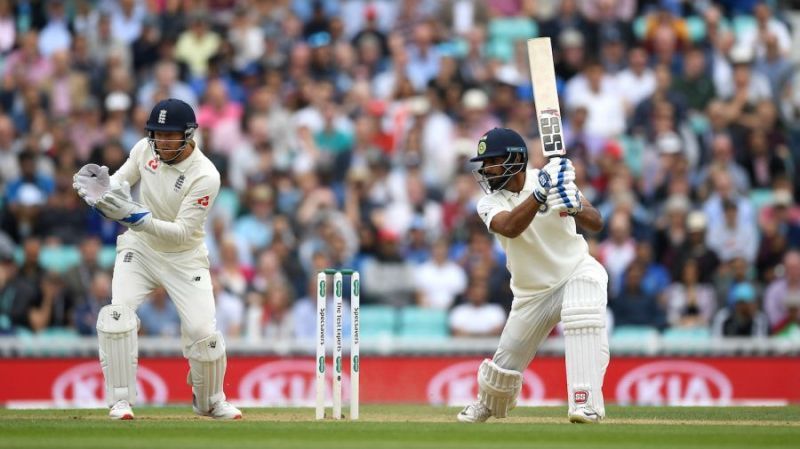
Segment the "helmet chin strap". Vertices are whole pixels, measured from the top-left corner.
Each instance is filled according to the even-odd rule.
[[[177,159],[182,155],[187,148],[187,146],[191,140],[191,136],[187,136],[182,139],[183,143],[180,147],[174,150],[176,154],[172,158],[168,159],[164,159],[161,155],[160,150],[156,146],[156,140],[152,134],[149,138],[150,147],[155,157],[157,157],[160,161],[169,165],[174,164]]]

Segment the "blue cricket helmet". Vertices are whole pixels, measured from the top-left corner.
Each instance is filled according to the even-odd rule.
[[[527,161],[527,146],[522,136],[512,129],[506,128],[493,128],[483,135],[479,140],[476,156],[470,159],[471,162],[479,162],[485,159],[500,156],[506,157],[510,154],[522,154],[525,161]]]
[[[198,126],[194,111],[190,105],[179,99],[170,98],[158,102],[153,108],[145,125],[151,150],[156,157],[162,161],[169,164],[177,160],[186,148],[187,144],[193,137],[194,133]],[[164,159],[161,155],[161,151],[156,143],[155,132],[182,132],[181,146],[171,159]],[[167,142],[169,139],[159,139],[158,142]]]
[[[528,159],[526,144],[522,136],[513,130],[506,128],[493,128],[481,137],[478,142],[477,155],[469,160],[472,162],[482,162],[482,166],[473,170],[473,175],[486,194],[503,189],[512,177],[526,168]],[[487,166],[485,160],[497,157],[503,157],[503,162]],[[500,167],[504,170],[499,174],[490,174],[496,167]]]
[[[190,105],[179,99],[170,98],[158,102],[153,108],[147,121],[144,129],[149,132],[162,131],[180,131],[185,133],[189,130],[193,130],[198,127],[194,111]]]

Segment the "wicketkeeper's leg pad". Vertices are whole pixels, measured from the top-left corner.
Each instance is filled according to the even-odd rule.
[[[192,386],[197,408],[203,413],[209,413],[213,405],[219,401],[225,400],[225,395],[223,391],[223,384],[226,367],[226,358],[224,338],[220,332],[216,332],[190,345],[188,357],[190,366],[189,375],[187,381]]]
[[[491,410],[494,417],[499,418],[505,418],[510,410],[512,410],[516,404],[516,400],[521,390],[523,377],[521,373],[517,371],[501,368],[489,359],[485,359],[481,364],[478,371],[478,381],[479,389],[478,400]]]
[[[603,285],[594,279],[587,277],[579,277],[569,281],[565,286],[563,305],[561,315],[564,332],[569,409],[570,413],[580,406],[588,406],[601,417],[605,415],[602,387],[604,375],[609,361],[609,350],[606,332],[606,293]]]
[[[121,400],[126,400],[133,406],[137,396],[136,387],[136,374],[138,362],[138,343],[137,339],[138,319],[134,310],[126,305],[107,305],[100,309],[96,326],[99,344],[99,357],[104,376],[106,399],[110,406]]]

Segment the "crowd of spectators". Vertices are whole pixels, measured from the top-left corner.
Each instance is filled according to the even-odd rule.
[[[584,194],[601,211],[607,227],[598,235],[586,235],[591,251],[609,271],[609,309],[614,325],[706,330],[709,334],[738,336],[797,335],[800,330],[800,182],[800,81],[788,10],[768,1],[524,0],[323,0],[85,0],[0,2],[0,336],[60,329],[91,335],[99,308],[110,301],[115,238],[123,227],[103,219],[83,204],[71,189],[72,175],[87,161],[119,169],[132,145],[143,137],[143,125],[154,102],[167,97],[181,98],[195,107],[200,127],[197,141],[222,174],[223,186],[207,222],[207,241],[217,300],[218,325],[225,335],[263,341],[309,337],[314,333],[315,271],[330,267],[358,268],[363,282],[362,303],[449,313],[451,335],[498,335],[512,302],[503,254],[474,211],[481,192],[470,171],[478,137],[496,125],[513,128],[527,139],[532,166],[542,166],[524,39],[550,35],[554,48],[567,147]],[[164,290],[157,290],[139,311],[143,335],[179,335],[177,313]]]

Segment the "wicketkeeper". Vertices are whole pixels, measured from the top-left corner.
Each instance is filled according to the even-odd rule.
[[[522,373],[531,362],[537,350],[556,324],[563,320],[565,344],[569,418],[572,423],[598,423],[605,415],[602,387],[604,375],[609,361],[609,349],[606,331],[607,275],[601,264],[589,255],[587,242],[576,231],[576,225],[591,232],[598,232],[603,226],[600,214],[581,194],[574,182],[574,168],[567,158],[553,158],[541,169],[527,169],[527,146],[520,135],[511,129],[495,128],[486,133],[479,141],[476,156],[470,161],[482,163],[474,172],[479,183],[487,194],[478,202],[477,211],[491,233],[495,234],[506,253],[514,301],[493,360],[484,360],[478,371],[479,392],[477,401],[469,405],[458,414],[458,420],[464,422],[484,422],[491,416],[502,418],[514,407],[522,385]]]
[[[133,147],[126,163],[110,177],[107,168],[92,164],[84,165],[74,177],[74,187],[83,199],[105,217],[127,226],[129,230],[118,237],[112,288],[112,304],[101,308],[97,323],[100,359],[105,379],[105,389],[112,419],[134,419],[132,408],[136,401],[137,333],[139,322],[135,311],[157,286],[163,286],[176,306],[180,317],[183,354],[189,361],[188,383],[192,386],[194,413],[221,419],[241,419],[242,413],[227,401],[223,389],[226,361],[225,345],[222,334],[216,329],[214,300],[206,247],[204,243],[204,222],[220,188],[220,175],[212,163],[201,151],[192,138],[197,127],[194,111],[186,102],[167,98],[154,106],[145,127],[148,134]],[[140,202],[133,201],[129,187],[138,183],[140,187]]]

